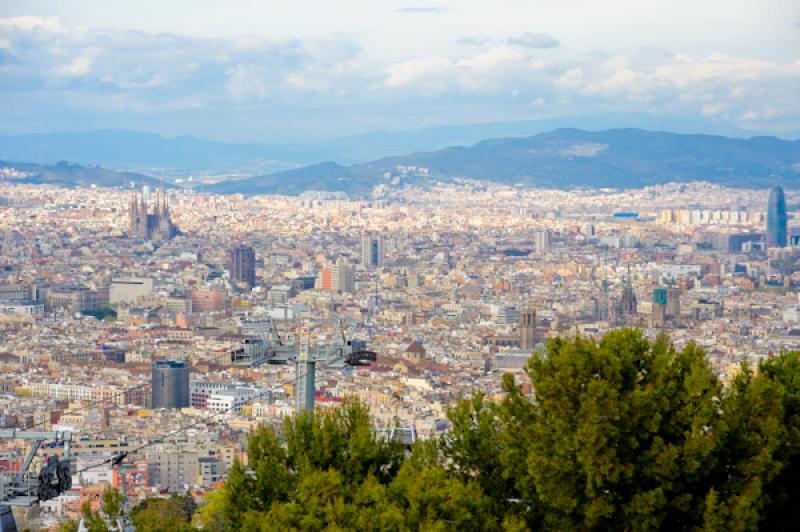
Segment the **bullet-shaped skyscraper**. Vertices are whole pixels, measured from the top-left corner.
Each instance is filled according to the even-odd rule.
[[[766,244],[767,248],[771,248],[776,247],[781,248],[787,246],[787,220],[786,203],[783,189],[780,187],[774,187],[771,191],[768,204],[767,221]]]

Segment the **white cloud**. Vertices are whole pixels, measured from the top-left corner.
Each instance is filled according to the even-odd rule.
[[[264,100],[269,94],[268,84],[265,78],[265,72],[259,67],[252,65],[237,65],[227,71],[228,76],[225,87],[228,92],[236,102],[248,102]]]
[[[560,42],[551,35],[546,33],[538,33],[526,32],[517,37],[513,37],[508,39],[509,44],[514,45],[531,48],[554,48],[559,46]]]
[[[503,45],[493,47],[483,52],[457,60],[444,57],[426,57],[414,59],[387,68],[388,77],[383,84],[388,88],[411,87],[429,93],[444,93],[448,91],[456,91],[468,93],[487,93],[507,92],[513,95],[519,93],[519,84],[525,85],[547,73],[552,67],[551,62],[531,56],[524,50],[516,47]]]
[[[392,65],[387,69],[388,77],[384,83],[387,88],[399,88],[414,84],[426,89],[446,90],[447,80],[453,68],[453,63],[450,59],[442,57],[423,57]]]
[[[463,46],[483,46],[489,44],[493,44],[495,40],[487,37],[475,36],[464,36],[457,39],[456,44]]]
[[[60,21],[57,17],[19,16],[21,17],[4,18],[0,18],[0,27],[12,28],[27,31],[38,29],[42,29],[50,31],[61,31],[62,27]]]
[[[724,105],[717,103],[712,104],[707,104],[702,106],[701,111],[702,115],[708,117],[715,116],[721,114],[724,110]]]
[[[648,50],[607,55],[600,52],[570,57],[541,48],[558,42],[547,34],[526,33],[509,39],[476,36],[459,38],[457,49],[447,52],[411,56],[389,65],[371,50],[365,50],[352,35],[335,35],[305,40],[289,37],[198,38],[165,33],[71,27],[52,17],[0,18],[0,98],[36,93],[57,112],[69,108],[107,110],[120,113],[155,112],[170,110],[213,109],[224,115],[229,110],[275,109],[303,113],[311,105],[317,110],[338,108],[349,117],[370,114],[371,123],[396,120],[398,103],[423,116],[448,106],[457,111],[442,111],[439,121],[461,120],[466,111],[493,117],[497,108],[509,116],[529,114],[535,108],[553,115],[574,116],[581,113],[614,112],[650,113],[739,123],[755,129],[780,124],[787,130],[797,129],[800,118],[800,62],[716,53],[702,55]]]
[[[90,72],[94,59],[90,56],[81,56],[83,57],[78,57],[69,63],[60,65],[55,69],[55,73],[60,76],[70,76],[75,77],[80,76],[84,76]]]
[[[581,68],[578,67],[572,68],[564,72],[558,78],[555,82],[557,86],[565,88],[573,88],[579,86],[583,80],[583,72]]]
[[[292,38],[239,37],[232,39],[186,37],[167,33],[152,34],[138,31],[64,27],[57,18],[21,17],[0,20],[0,89],[64,91],[71,88],[88,93],[100,93],[136,91],[142,94],[134,99],[154,108],[174,101],[183,106],[181,95],[202,95],[205,101],[217,100],[220,105],[260,102],[282,93],[290,98],[293,90],[341,92],[343,86],[351,86],[360,76],[355,60],[362,48],[348,36],[335,35],[305,42]],[[97,98],[97,102],[108,102],[114,110],[120,107],[119,101],[112,98]]]

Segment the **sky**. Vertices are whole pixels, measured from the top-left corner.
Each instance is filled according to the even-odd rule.
[[[133,129],[171,136],[189,134],[216,140],[258,142],[317,140],[376,130],[399,130],[438,125],[563,118],[566,126],[574,118],[615,115],[676,118],[718,129],[734,128],[789,137],[800,131],[800,3],[796,0],[477,0],[440,1],[342,0],[181,1],[159,0],[0,0],[0,133],[9,134],[119,129]]]

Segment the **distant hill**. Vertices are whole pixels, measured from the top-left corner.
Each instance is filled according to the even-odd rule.
[[[94,185],[104,187],[127,187],[132,183],[155,186],[159,184],[159,180],[150,176],[131,172],[120,172],[97,166],[88,167],[64,161],[52,165],[29,163],[10,162],[0,160],[0,169],[14,169],[20,176],[8,175],[9,171],[4,173],[3,179],[9,182],[31,184],[48,184],[72,188],[77,187],[84,187]]]
[[[298,169],[279,172],[274,174],[233,181],[226,181],[205,187],[204,190],[221,194],[236,193],[244,193],[249,195],[262,194],[273,194],[296,195],[309,190],[324,191],[344,191],[356,195],[368,193],[371,188],[371,181],[367,179],[360,179],[357,173],[352,169],[333,162],[326,162]]]
[[[0,159],[28,161],[49,164],[62,160],[74,161],[80,164],[99,164],[120,168],[144,168],[161,173],[179,172],[184,173],[194,170],[227,170],[245,167],[253,171],[269,171],[286,168],[288,164],[272,161],[278,159],[308,164],[315,160],[302,158],[289,148],[256,144],[237,144],[214,142],[190,136],[166,138],[156,134],[122,130],[100,130],[101,131],[65,133],[0,136]]]
[[[423,184],[431,180],[465,177],[511,184],[564,188],[582,187],[637,187],[669,182],[707,181],[733,187],[765,187],[779,184],[789,188],[800,187],[800,141],[781,140],[773,137],[733,138],[711,135],[681,134],[630,129],[613,129],[593,132],[577,129],[558,129],[550,132],[519,138],[499,138],[482,141],[467,147],[460,146],[389,157],[347,166],[332,161],[206,186],[204,190],[220,193],[268,194],[298,194],[309,190],[345,192],[353,196],[367,195],[377,183],[389,184],[385,176],[401,177],[401,183]],[[30,183],[47,183],[65,186],[121,186],[132,182],[155,185],[158,180],[142,173],[113,171],[102,167],[63,162],[52,164],[0,162],[0,166],[10,166],[27,175],[23,178],[7,178]],[[398,166],[427,167],[430,175],[419,174],[399,175]],[[201,146],[204,141],[193,139],[188,145]]]
[[[244,143],[217,142],[188,135],[173,137],[127,130],[103,130],[77,132],[13,135],[0,135],[0,159],[48,164],[66,160],[85,165],[99,164],[106,167],[130,170],[153,175],[171,175],[175,176],[229,173],[248,176],[269,174],[331,160],[344,165],[358,164],[394,155],[437,150],[452,146],[469,146],[485,139],[528,136],[565,127],[574,127],[593,131],[616,128],[623,124],[654,130],[720,134],[737,138],[755,135],[751,132],[722,124],[634,114],[615,114],[603,116],[444,125],[389,131],[378,130],[326,140],[286,140]]]
[[[343,167],[330,163],[218,185],[210,190],[254,194],[267,189],[271,193],[294,194],[302,190],[339,190],[358,195],[370,190],[375,184],[385,183],[384,172],[397,175],[397,166],[426,167],[433,178],[467,177],[511,184],[564,188],[582,187],[638,187],[669,182],[706,181],[734,187],[764,187],[779,184],[793,189],[800,185],[800,141],[790,141],[769,137],[739,139],[710,135],[695,135],[645,131],[637,129],[617,129],[593,132],[575,129],[559,129],[524,138],[502,138],[483,141],[468,147],[454,147],[380,159],[372,162]],[[403,179],[411,183],[430,179],[424,176],[408,176]]]

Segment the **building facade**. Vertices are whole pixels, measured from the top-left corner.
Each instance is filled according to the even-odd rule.
[[[766,244],[768,248],[780,247],[786,247],[788,239],[786,202],[783,189],[780,187],[774,187],[770,193],[768,204],[767,221]]]
[[[365,268],[370,269],[383,266],[383,243],[381,235],[376,233],[367,233],[362,236],[362,264]]]
[[[140,193],[134,192],[130,198],[129,207],[129,236],[154,241],[163,241],[171,239],[180,233],[171,220],[166,192],[162,186],[156,190],[155,204],[151,207],[144,191]]]
[[[534,349],[535,343],[536,312],[535,309],[528,307],[519,312],[518,319],[519,346],[522,351],[530,352]]]
[[[252,247],[242,245],[238,245],[233,248],[231,252],[231,278],[234,282],[246,284],[251,289],[256,284],[255,267],[255,254]]]
[[[182,408],[190,406],[190,389],[189,385],[190,369],[187,363],[183,361],[167,360],[159,360],[152,365],[152,394],[151,407],[155,409],[160,408]]]

